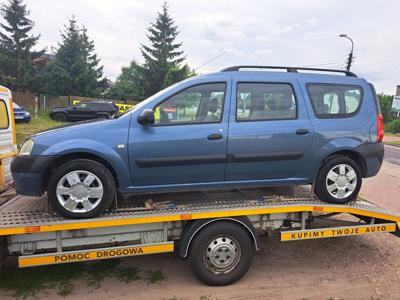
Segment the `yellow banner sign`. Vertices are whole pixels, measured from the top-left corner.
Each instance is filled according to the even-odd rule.
[[[124,257],[168,252],[174,252],[174,242],[167,242],[165,243],[135,246],[115,247],[109,248],[78,251],[73,251],[57,253],[23,256],[19,256],[19,267],[21,268],[35,266],[55,264],[78,262],[94,260]]]
[[[119,103],[115,103],[115,104],[118,108],[121,113],[125,112],[133,108],[134,106],[134,105]],[[80,100],[72,100],[72,104],[75,105],[81,102]]]
[[[330,228],[322,229],[300,230],[281,232],[281,241],[299,240],[312,239],[324,238],[344,236],[358,235],[371,233],[388,232],[394,232],[396,229],[396,224],[392,223],[385,224],[367,225]]]

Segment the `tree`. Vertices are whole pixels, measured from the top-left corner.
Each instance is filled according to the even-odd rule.
[[[5,22],[0,25],[0,81],[4,84],[15,90],[23,90],[27,89],[34,90],[35,84],[35,69],[33,65],[33,60],[41,56],[45,50],[37,51],[32,50],[39,40],[40,35],[35,36],[30,33],[34,27],[34,22],[28,18],[29,12],[22,0],[10,0],[7,4],[3,4],[0,9],[0,13]]]
[[[100,61],[95,53],[94,43],[88,38],[87,29],[83,26],[79,27],[75,18],[73,16],[69,21],[69,23],[61,34],[62,40],[57,51],[54,59],[49,65],[44,75],[44,79],[46,83],[45,91],[49,93],[67,95],[86,96],[90,96],[94,97],[99,95],[105,88],[107,84],[107,79],[103,77],[103,66],[99,66]]]
[[[145,79],[144,92],[144,96],[147,97],[172,84],[192,75],[189,67],[185,64],[181,66],[185,59],[181,50],[182,43],[176,43],[175,40],[179,32],[174,24],[173,19],[169,16],[167,3],[165,2],[162,8],[162,12],[158,14],[155,24],[153,22],[148,29],[149,33],[147,36],[152,46],[141,45],[141,52],[144,58],[145,62],[140,71]]]
[[[130,100],[141,100],[145,98],[143,86],[145,81],[142,75],[142,69],[140,65],[138,65],[136,61],[132,61],[129,67],[122,67],[122,71],[115,83],[109,90],[107,93],[107,98]]]
[[[381,94],[378,94],[378,98],[381,110],[381,112],[383,116],[385,124],[387,124],[394,119],[391,115],[391,109],[393,96]]]

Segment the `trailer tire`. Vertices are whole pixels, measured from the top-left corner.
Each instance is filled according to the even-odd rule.
[[[246,229],[239,224],[228,221],[221,221],[219,222],[214,222],[203,229],[195,236],[190,248],[190,259],[192,270],[196,277],[202,282],[208,285],[219,286],[228,285],[237,281],[245,275],[251,264],[253,257],[253,245],[252,240]]]

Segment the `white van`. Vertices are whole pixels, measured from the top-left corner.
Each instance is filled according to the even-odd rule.
[[[10,90],[0,85],[0,193],[7,189],[12,180],[10,169],[10,164],[17,151],[16,140],[16,135],[12,103],[12,96]]]

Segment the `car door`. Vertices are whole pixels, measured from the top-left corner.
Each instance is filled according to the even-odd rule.
[[[103,109],[103,104],[101,103],[88,103],[87,105],[87,109],[85,113],[86,113],[86,119],[93,119],[97,117],[98,112],[102,111]]]
[[[79,104],[69,107],[67,111],[70,119],[76,121],[82,120],[86,120],[88,119],[90,114],[89,113],[88,103],[79,103]]]
[[[258,76],[244,80],[237,78],[232,80],[233,87],[227,150],[227,158],[226,181],[246,181],[279,180],[299,177],[300,172],[307,159],[313,135],[313,131],[299,86],[295,79],[288,79],[281,76],[274,78],[262,79]]]
[[[230,82],[224,81],[200,83],[188,86],[148,107],[154,110],[156,122],[152,126],[138,124],[136,117],[132,119],[129,141],[131,170],[136,191],[160,191],[166,189],[179,187],[190,188],[203,183],[222,182],[224,178],[226,155],[228,112],[229,107],[226,103],[230,96]]]

